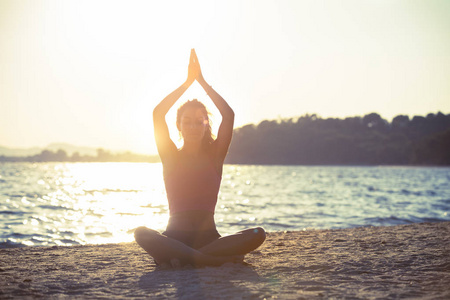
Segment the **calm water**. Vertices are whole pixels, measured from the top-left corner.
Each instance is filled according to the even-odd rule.
[[[314,229],[405,224],[428,221],[450,221],[450,168],[382,167],[315,167],[293,166],[241,166],[227,165],[224,169],[223,179],[215,216],[220,234],[227,234],[254,226],[262,226],[271,231]],[[164,229],[168,219],[168,209],[162,177],[162,164],[132,163],[2,163],[0,169],[0,247],[8,247],[42,245],[69,245],[133,241],[132,229],[142,225],[159,230]]]

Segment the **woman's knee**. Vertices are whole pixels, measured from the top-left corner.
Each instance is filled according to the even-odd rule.
[[[262,244],[265,240],[266,238],[266,234],[265,230],[261,227],[257,227],[250,229],[252,241],[256,243]]]
[[[139,226],[141,227],[136,228],[134,232],[134,235],[136,242],[140,243],[141,241],[153,239],[151,238],[154,237],[155,234],[159,234],[157,231],[150,229],[144,226]]]
[[[266,233],[264,229],[265,228],[260,227],[256,227],[254,230],[255,233],[258,239],[259,239],[263,242],[266,238]]]

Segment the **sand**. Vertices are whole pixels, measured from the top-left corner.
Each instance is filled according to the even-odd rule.
[[[370,227],[336,230],[313,230],[269,233],[266,242],[258,249],[247,256],[244,264],[226,264],[220,267],[186,268],[176,270],[157,267],[149,256],[134,243],[61,247],[31,247],[0,250],[0,298],[97,298],[112,299],[116,298],[187,299],[318,299],[341,298],[383,299],[390,298],[450,299],[450,222],[443,222],[381,227]]]

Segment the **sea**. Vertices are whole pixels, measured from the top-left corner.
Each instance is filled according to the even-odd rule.
[[[450,167],[364,166],[273,166],[251,165],[225,165],[215,216],[218,230],[224,236],[250,227],[261,226],[270,232],[283,231],[348,228],[366,226],[385,226],[423,222],[433,222],[450,221]],[[141,225],[161,231],[165,229],[169,216],[168,207],[160,163],[0,163],[0,248],[40,246],[97,244],[127,242],[133,241],[133,230]]]

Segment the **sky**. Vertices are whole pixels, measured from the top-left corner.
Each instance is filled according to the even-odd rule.
[[[165,97],[186,80],[190,49],[195,48],[205,78],[236,112],[235,128],[267,119],[294,118],[310,113],[326,118],[331,117],[343,118],[376,112],[389,121],[397,115],[424,115],[437,112],[450,113],[450,1],[416,0],[272,1],[114,1],[0,0],[0,145],[12,148],[42,147],[52,143],[67,143],[80,146],[101,147],[115,151],[128,150],[138,153],[156,154],[153,132],[152,109]],[[176,107],[186,100],[196,98],[204,102],[213,114],[214,130],[220,122],[220,116],[204,91],[196,82],[181,98],[166,118],[175,140],[177,136],[174,120]]]

